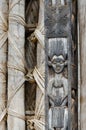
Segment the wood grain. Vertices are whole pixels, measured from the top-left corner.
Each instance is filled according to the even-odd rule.
[[[85,70],[86,64],[86,14],[85,16],[86,10],[86,1],[84,0],[80,1],[80,0],[78,2],[79,17],[79,39],[80,49],[81,55],[79,54],[81,57],[80,56],[81,71],[81,75],[80,75],[81,77],[80,82],[81,80],[80,95],[81,93],[80,98],[80,106],[81,110],[80,115],[81,113],[80,117],[81,115],[81,126],[80,130],[85,130],[86,128],[86,122],[85,124],[86,120],[86,116],[85,112],[86,114],[86,108],[85,110],[86,104],[86,68]]]

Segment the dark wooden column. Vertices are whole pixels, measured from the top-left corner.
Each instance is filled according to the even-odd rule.
[[[45,0],[45,36],[46,62],[46,72],[45,76],[46,82],[46,108],[46,130],[73,130],[77,130],[77,110],[76,106],[77,102],[77,96],[76,73],[75,54],[76,47],[75,28],[75,18],[76,12],[74,6],[75,8],[75,1],[69,0],[68,1],[62,0]],[[72,9],[72,4],[73,6],[74,9]]]

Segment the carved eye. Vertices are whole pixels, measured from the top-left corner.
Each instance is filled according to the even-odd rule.
[[[55,60],[53,60],[52,63],[55,64],[58,62]]]

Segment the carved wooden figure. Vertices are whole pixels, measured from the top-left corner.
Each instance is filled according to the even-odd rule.
[[[57,38],[58,39],[53,38],[55,39],[50,39],[49,42],[49,47],[50,49],[49,54],[49,58],[51,59],[48,64],[53,69],[54,73],[53,77],[49,82],[48,90],[47,91],[49,99],[49,118],[51,118],[50,122],[49,123],[49,128],[52,129],[57,128],[55,129],[59,128],[63,128],[65,126],[64,130],[68,129],[67,128],[68,112],[67,106],[68,100],[68,79],[66,77],[67,69],[66,71],[67,67],[67,40],[65,38],[61,39]],[[54,43],[54,48],[52,52],[52,49]],[[55,52],[55,47],[56,48],[59,48],[56,50]]]
[[[48,104],[48,106],[46,110],[48,113],[48,115],[46,119],[48,122],[48,124],[46,124],[46,129],[51,130],[77,130],[77,101],[77,97],[76,74],[75,55],[76,48],[76,44],[75,31],[76,31],[75,26],[75,15],[76,17],[75,8],[75,1],[71,1],[73,2],[73,9],[72,13],[70,10],[71,6],[72,3],[65,0],[57,0],[59,1],[53,0],[45,0],[45,18],[46,38],[46,63],[47,61],[46,69],[47,71],[46,72],[48,77],[46,77],[46,97]]]

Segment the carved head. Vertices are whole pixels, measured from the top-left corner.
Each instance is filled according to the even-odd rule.
[[[67,64],[67,60],[66,62],[63,56],[64,55],[60,55],[58,56],[54,55],[51,59],[52,60],[48,62],[48,65],[53,67],[53,70],[56,71],[54,72],[58,74],[62,72],[64,68]]]

